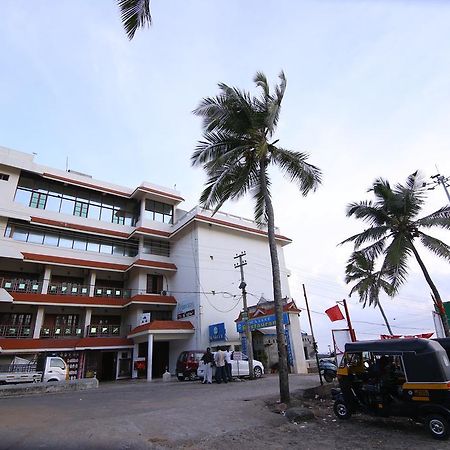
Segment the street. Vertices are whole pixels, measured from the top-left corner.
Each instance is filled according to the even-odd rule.
[[[278,377],[269,374],[260,380],[208,385],[203,385],[199,382],[155,382],[133,381],[105,383],[95,390],[12,398],[0,400],[0,449],[160,449],[171,448],[200,449],[227,449],[233,446],[250,449],[264,448],[277,449],[293,448],[310,449],[328,448],[351,449],[363,448],[392,449],[446,449],[449,444],[436,442],[428,436],[424,429],[405,420],[393,419],[378,419],[357,415],[349,421],[336,421],[333,415],[330,400],[313,400],[302,402],[314,411],[316,418],[310,422],[295,424],[288,423],[286,418],[271,411],[278,393]],[[317,385],[317,375],[290,375],[291,392]]]

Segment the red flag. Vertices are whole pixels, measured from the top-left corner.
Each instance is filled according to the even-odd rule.
[[[332,322],[342,320],[344,319],[344,317],[338,305],[336,305],[326,310],[325,311],[325,312],[328,316]]]

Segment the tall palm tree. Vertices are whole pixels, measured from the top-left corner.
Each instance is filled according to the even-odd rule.
[[[120,9],[122,22],[129,39],[132,40],[138,28],[142,28],[146,26],[150,26],[152,22],[152,19],[150,11],[150,0],[116,0]]]
[[[351,237],[342,242],[353,242],[355,250],[359,251],[370,259],[383,258],[382,270],[387,276],[395,291],[405,282],[408,272],[408,258],[413,255],[418,263],[431,290],[436,308],[441,316],[446,336],[450,336],[448,323],[441,297],[429,273],[414,244],[419,240],[426,249],[450,262],[450,246],[442,241],[423,232],[423,230],[434,227],[450,230],[450,206],[446,206],[422,218],[417,218],[425,202],[425,192],[424,185],[417,171],[408,177],[405,185],[399,184],[391,187],[388,181],[380,178],[375,181],[371,190],[375,197],[375,201],[364,201],[348,205],[347,216],[354,216],[369,224],[369,228]]]
[[[280,271],[275,235],[274,214],[270,190],[269,166],[278,166],[291,182],[296,183],[304,196],[316,189],[321,181],[321,171],[307,162],[308,154],[293,151],[277,146],[278,141],[274,138],[286,85],[286,78],[282,71],[279,76],[280,82],[271,94],[266,77],[259,71],[254,78],[255,85],[262,90],[256,98],[249,93],[222,83],[218,84],[221,93],[215,97],[204,98],[194,113],[203,118],[203,140],[199,141],[191,159],[194,166],[202,166],[206,172],[208,179],[199,201],[206,208],[213,208],[215,214],[227,199],[238,199],[248,193],[252,194],[255,204],[254,212],[255,220],[262,225],[267,225],[269,246],[272,268],[273,292],[275,305],[277,340],[279,355],[280,398],[282,402],[289,402],[289,391],[287,357],[282,317],[283,309],[281,294]]]
[[[379,308],[389,333],[393,335],[391,328],[379,299],[380,289],[392,297],[395,293],[393,287],[385,277],[385,273],[374,271],[375,262],[360,252],[353,252],[347,264],[345,282],[348,284],[353,282],[357,282],[352,288],[349,294],[350,296],[357,291],[364,308],[368,304]]]

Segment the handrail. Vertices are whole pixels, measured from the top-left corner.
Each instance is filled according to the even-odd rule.
[[[13,338],[27,338],[32,336],[32,327],[29,325],[16,325],[2,324],[0,327],[0,337]]]
[[[8,278],[0,278],[0,287],[8,291],[13,292],[36,293],[40,293],[42,289],[42,281],[32,280],[28,279]]]
[[[66,283],[63,282],[59,283],[49,283],[47,294],[59,295],[80,296],[89,296],[89,286],[76,283]]]
[[[60,326],[58,327],[42,327],[40,333],[40,338],[54,338],[75,337],[82,337],[82,327],[76,327]]]

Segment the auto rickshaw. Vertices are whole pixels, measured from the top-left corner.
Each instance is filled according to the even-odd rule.
[[[450,364],[446,351],[437,341],[423,339],[391,339],[393,340],[365,341],[345,344],[345,353],[337,372],[340,389],[333,390],[334,412],[339,419],[349,419],[353,413],[360,412],[383,417],[393,416],[410,418],[423,423],[434,438],[443,440],[448,438],[450,427]]]

